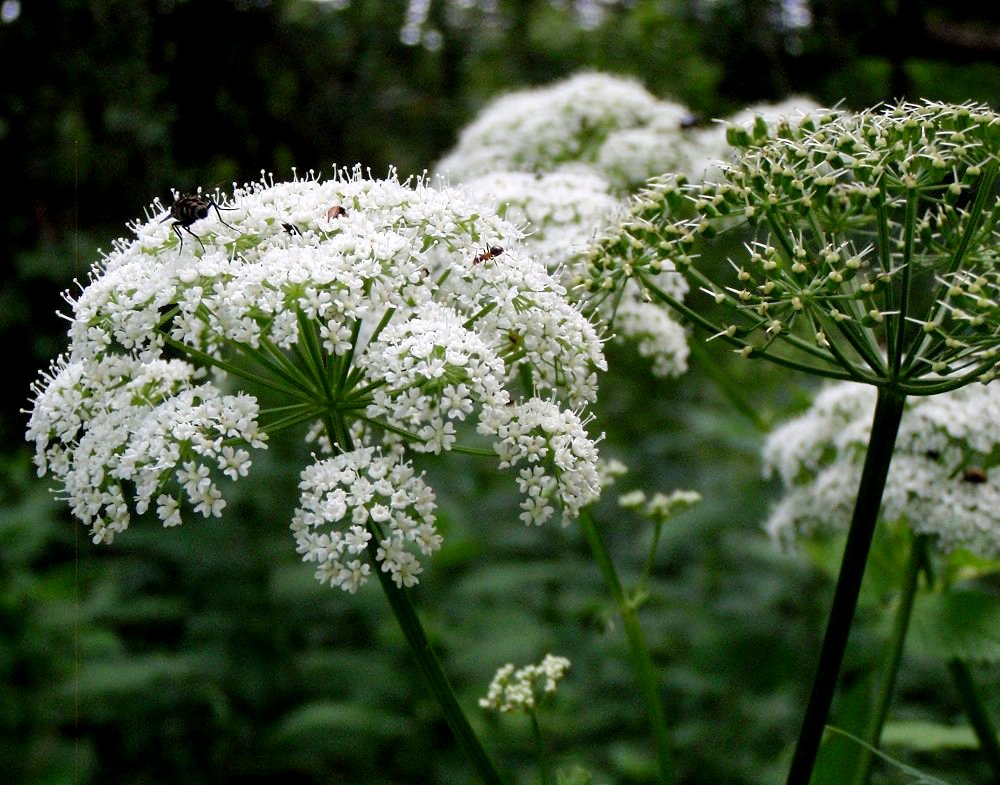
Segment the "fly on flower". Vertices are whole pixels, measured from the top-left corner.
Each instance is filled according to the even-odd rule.
[[[233,209],[231,208],[221,208],[210,195],[196,194],[183,194],[176,198],[170,209],[169,214],[161,220],[161,223],[170,219],[174,221],[171,228],[180,241],[179,252],[183,246],[183,240],[182,229],[200,242],[203,249],[206,247],[200,237],[192,232],[190,228],[196,221],[206,218],[210,209],[214,209],[218,218],[221,223],[231,229],[236,228],[222,219],[220,209]]]
[[[962,475],[962,481],[973,484],[983,484],[988,482],[988,474],[984,468],[977,466],[973,466],[966,469]]]

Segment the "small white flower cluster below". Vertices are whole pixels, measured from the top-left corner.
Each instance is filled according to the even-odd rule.
[[[1000,452],[1000,384],[972,385],[941,395],[908,399],[898,435],[882,504],[881,518],[891,521],[905,520],[912,531],[935,536],[937,544],[944,552],[964,548],[984,558],[1000,557],[1000,476],[990,460]],[[772,536],[785,543],[847,530],[862,468],[876,395],[872,386],[845,382],[826,388],[818,395],[809,411],[773,431],[764,448],[765,474],[779,476],[787,492],[773,510],[765,526]]]
[[[416,557],[404,548],[413,543],[422,555],[429,556],[440,548],[442,540],[434,524],[434,494],[408,463],[403,462],[399,454],[386,456],[370,447],[319,461],[305,469],[302,475],[300,506],[293,517],[291,528],[304,561],[317,563],[317,580],[353,593],[368,579],[370,568],[363,554],[373,537],[371,523],[380,527],[376,559],[398,586],[413,586],[423,569]],[[327,524],[335,527],[328,533],[321,529]],[[347,530],[335,528],[343,522]]]
[[[487,695],[479,700],[479,704],[482,708],[498,711],[502,713],[520,712],[528,714],[533,713],[542,698],[555,692],[571,663],[564,657],[547,654],[541,663],[517,669],[511,662],[499,668],[489,686]]]

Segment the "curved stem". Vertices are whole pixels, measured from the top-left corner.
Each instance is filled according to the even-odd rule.
[[[366,551],[394,614],[422,674],[438,702],[448,724],[469,761],[485,785],[505,785],[479,741],[460,706],[452,688],[434,651],[405,589],[396,585],[389,573],[382,570],[370,546]],[[376,524],[369,519],[366,527],[376,544],[382,538]],[[346,452],[355,448],[348,432],[344,432],[341,446]],[[328,437],[334,442],[336,423],[327,422]]]
[[[911,535],[910,553],[894,619],[892,633],[886,645],[876,700],[864,739],[868,746],[862,746],[859,761],[855,772],[854,785],[867,785],[874,760],[873,750],[879,747],[883,728],[888,712],[900,663],[918,584],[925,535]]]
[[[373,567],[423,676],[434,694],[458,743],[482,781],[488,785],[503,785],[503,781],[475,734],[459,704],[436,655],[429,642],[406,590],[396,586],[390,575],[382,570],[372,557]],[[369,530],[377,541],[378,533],[369,525]]]
[[[790,785],[808,785],[812,772],[831,705],[859,594],[906,396],[893,389],[882,387],[878,392],[872,428],[854,510],[828,621],[807,707],[786,782]]]
[[[636,677],[645,703],[659,769],[661,785],[673,785],[675,779],[672,748],[655,669],[638,616],[636,608],[627,598],[619,577],[595,522],[589,511],[585,509],[580,513],[579,520],[594,557],[614,599],[621,617]]]
[[[995,779],[1000,782],[1000,738],[998,738],[997,730],[980,698],[980,694],[973,680],[970,670],[965,662],[957,658],[948,661],[948,667],[964,710],[977,737],[981,749],[994,774]]]

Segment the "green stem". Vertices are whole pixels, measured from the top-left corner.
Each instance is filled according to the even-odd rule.
[[[541,730],[536,711],[533,708],[529,713],[536,745],[536,750],[539,762],[541,785],[550,785],[551,781],[550,771],[550,767]]]
[[[828,621],[807,707],[786,782],[790,785],[808,785],[832,702],[858,599],[899,425],[905,404],[905,396],[894,389],[880,387],[878,393],[872,428],[854,510]]]
[[[503,781],[480,743],[459,704],[438,659],[429,642],[406,590],[396,586],[388,572],[383,571],[373,556],[373,570],[377,575],[403,633],[416,660],[422,674],[434,694],[457,741],[483,782],[489,785],[503,785]],[[369,525],[369,530],[377,542],[379,533]]]
[[[980,747],[992,770],[996,781],[1000,781],[1000,742],[996,728],[980,698],[980,693],[973,680],[970,670],[965,662],[957,658],[948,661],[948,667],[964,710],[977,737]]]
[[[655,749],[662,785],[672,785],[675,781],[672,748],[655,669],[635,607],[627,598],[619,577],[595,522],[589,511],[585,509],[580,513],[579,520],[596,562],[610,590],[621,617],[635,673],[645,704]]]
[[[887,354],[892,365],[891,372],[892,379],[898,379],[901,373],[904,350],[904,341],[910,304],[913,275],[913,244],[919,195],[915,187],[908,189],[904,226],[902,270],[899,298],[897,305],[897,314],[891,318],[895,320],[895,327],[893,331],[891,320],[886,330]]]
[[[911,549],[894,619],[892,633],[886,647],[876,700],[864,739],[869,746],[861,746],[861,754],[855,772],[854,785],[867,785],[874,760],[873,749],[879,748],[883,726],[887,717],[902,655],[917,588],[925,535],[911,535]]]

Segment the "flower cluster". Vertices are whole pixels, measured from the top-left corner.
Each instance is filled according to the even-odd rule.
[[[180,524],[180,504],[186,500],[200,515],[218,517],[226,504],[213,476],[219,473],[234,480],[246,475],[252,462],[246,447],[263,447],[266,436],[257,429],[258,403],[249,395],[226,395],[208,383],[197,384],[195,368],[177,360],[151,359],[143,362],[132,356],[110,354],[94,360],[60,358],[35,386],[36,397],[27,430],[27,439],[34,442],[39,474],[51,473],[60,483],[74,515],[89,527],[94,543],[109,543],[130,524],[132,512],[143,515],[155,501],[157,514],[165,526]]]
[[[664,270],[680,269],[722,309],[722,317],[705,316],[668,292],[656,295],[748,356],[763,355],[808,371],[877,384],[887,380],[904,393],[929,394],[994,376],[1000,337],[995,291],[1000,197],[996,189],[1000,135],[1000,116],[981,105],[896,104],[852,115],[829,111],[771,128],[764,122],[730,136],[745,146],[718,182],[689,186],[665,178],[642,195],[623,224],[604,239],[591,257],[590,290],[601,299],[635,279],[652,291]],[[714,250],[721,245],[729,255],[730,275],[718,273]]]
[[[910,399],[902,419],[883,500],[882,519],[893,521],[904,520],[914,532],[934,535],[940,548],[947,551],[962,547],[988,559],[1000,556],[1000,485],[992,474],[1000,449],[1000,385],[972,385],[940,395]],[[798,537],[810,538],[848,529],[870,431],[876,391],[871,386],[846,382],[828,387],[818,395],[808,412],[773,431],[764,448],[765,471],[779,476],[787,492],[770,516],[765,528],[777,539],[787,543]]]
[[[293,517],[291,528],[303,560],[317,563],[317,579],[353,593],[369,576],[371,566],[361,558],[373,537],[368,524],[381,527],[375,559],[399,586],[412,586],[423,569],[415,556],[404,548],[409,543],[414,544],[422,555],[430,555],[440,548],[442,539],[434,525],[434,494],[398,452],[387,457],[371,446],[346,454],[322,460],[306,468],[302,474],[300,507]],[[327,524],[347,523],[351,523],[345,531],[334,528],[328,534],[323,530]]]
[[[689,113],[681,106],[659,101],[634,80],[598,73],[583,73],[546,87],[513,92],[494,100],[461,132],[457,146],[437,164],[436,170],[454,180],[462,181],[495,171],[545,172],[573,163],[592,165],[600,159],[602,148],[613,146],[613,137],[617,131],[650,125],[655,121],[661,128],[671,124],[679,130],[681,122]]]
[[[366,177],[358,168],[324,181],[311,177],[276,184],[270,177],[235,190],[232,197],[179,197],[170,212],[156,202],[149,219],[134,226],[135,239],[117,241],[72,303],[69,352],[37,386],[28,437],[36,442],[39,468],[60,477],[75,512],[105,541],[128,524],[128,507],[141,514],[155,496],[164,522],[179,523],[185,501],[204,514],[218,514],[224,504],[213,474],[243,476],[249,465],[248,447],[262,446],[266,433],[297,426],[328,453],[302,474],[302,501],[293,525],[300,552],[316,563],[319,579],[353,591],[366,579],[363,551],[401,585],[411,585],[421,571],[415,554],[428,555],[440,545],[433,526],[433,496],[408,462],[407,452],[437,453],[460,448],[501,455],[505,465],[523,465],[518,481],[539,524],[560,508],[569,517],[599,494],[594,441],[585,434],[583,410],[596,396],[596,374],[605,367],[598,331],[565,297],[565,288],[521,246],[521,231],[464,191]],[[255,393],[223,394],[233,387]]]
[[[563,508],[563,523],[576,516],[583,505],[593,499],[590,489],[600,487],[596,447],[585,431],[586,423],[575,412],[561,409],[550,401],[532,399],[519,406],[495,409],[491,421],[482,421],[481,430],[496,434],[501,438],[494,447],[500,456],[500,468],[520,467],[518,484],[525,497],[521,505],[523,511],[520,517],[525,523],[539,525],[549,519],[554,511],[552,500],[558,500]]]
[[[706,171],[715,172],[718,161],[728,160],[732,151],[726,136],[730,128],[746,131],[756,125],[775,127],[780,118],[794,118],[816,108],[810,98],[796,97],[778,104],[756,104],[720,122],[704,122],[685,106],[675,102],[656,98],[634,80],[602,73],[586,72],[542,88],[512,92],[488,104],[461,134],[457,146],[438,163],[435,169],[454,181],[468,181],[491,173],[510,171],[541,173],[570,168],[587,170],[603,177],[618,193],[633,192],[651,178],[669,173],[700,181]]]
[[[656,523],[663,523],[702,502],[702,497],[697,491],[678,489],[668,495],[658,491],[649,499],[643,490],[635,490],[620,496],[618,502],[621,507],[634,510],[638,514]]]
[[[538,175],[522,172],[498,172],[473,179],[463,185],[496,207],[507,219],[527,227],[524,244],[558,276],[572,297],[586,275],[586,263],[591,245],[624,209],[621,201],[613,195],[607,181],[598,174],[581,169],[564,168]],[[614,317],[615,338],[635,343],[641,355],[652,358],[652,371],[659,376],[674,376],[685,372],[688,352],[687,337],[683,328],[662,310],[650,304],[637,287],[631,287],[613,306],[605,304],[597,315],[606,323]],[[665,275],[659,283],[666,288],[686,285],[681,277]]]
[[[517,669],[511,662],[499,668],[489,686],[487,696],[480,699],[479,704],[482,708],[508,713],[516,711],[529,714],[533,712],[542,698],[555,692],[571,663],[568,658],[547,654],[541,663]]]

